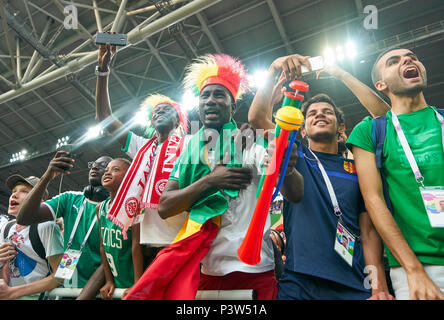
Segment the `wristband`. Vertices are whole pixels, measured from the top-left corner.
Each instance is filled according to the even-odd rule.
[[[97,65],[95,69],[95,75],[98,76],[108,76],[110,74],[110,70],[108,68],[108,71],[104,71],[104,72],[99,70],[99,66]]]

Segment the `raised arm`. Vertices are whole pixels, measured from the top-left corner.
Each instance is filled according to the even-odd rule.
[[[280,192],[285,199],[291,202],[297,203],[303,198],[304,194],[304,180],[303,176],[295,169],[298,158],[297,150],[297,146],[298,145],[294,144],[291,153],[284,179]],[[267,147],[267,154],[264,158],[264,165],[268,167],[275,149],[275,144],[273,139]],[[279,179],[277,179],[276,184],[278,183]]]
[[[391,252],[407,273],[410,295],[410,299],[442,299],[444,296],[434,282],[429,278],[421,264],[409,246],[392,215],[388,209],[384,198],[381,179],[379,172],[376,166],[376,161],[375,154],[356,146],[353,146],[353,151],[360,188],[364,199],[366,208],[369,214],[373,224],[379,234]]]
[[[254,129],[272,129],[276,126],[272,121],[272,114],[273,106],[283,98],[283,91],[282,86],[285,81],[293,80],[297,77],[301,77],[301,65],[305,65],[311,71],[311,66],[308,60],[308,56],[306,57],[296,54],[278,58],[271,64],[267,72],[266,81],[264,86],[258,89],[250,107],[248,115],[248,120]],[[277,81],[274,81],[280,72],[282,74]]]
[[[335,64],[330,65],[326,65],[323,71],[328,73],[335,78],[343,82],[353,94],[357,97],[360,102],[368,111],[372,117],[377,117],[385,115],[391,108],[378,94],[362,82],[349,73],[344,70]]]
[[[96,120],[99,122],[104,122],[106,130],[111,134],[117,134],[119,143],[125,145],[128,133],[128,130],[124,129],[123,124],[117,119],[116,119],[112,113],[108,88],[108,75],[99,76],[97,77],[96,92]],[[98,56],[98,62],[99,72],[109,72],[109,65],[112,58],[116,51],[116,46],[112,46],[108,45],[99,45]]]
[[[46,171],[37,184],[30,192],[27,196],[20,209],[17,216],[17,223],[21,225],[28,225],[47,221],[54,220],[52,213],[48,207],[42,203],[42,198],[47,187],[50,181],[60,174],[70,174],[70,170],[73,166],[75,160],[68,157],[69,153],[62,151],[58,151],[50,163]]]

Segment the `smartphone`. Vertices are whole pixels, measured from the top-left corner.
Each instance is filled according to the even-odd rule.
[[[77,158],[77,155],[73,153],[74,148],[75,150],[75,145],[73,144],[66,144],[64,145],[63,145],[58,148],[57,147],[57,151],[64,151],[68,153],[69,153],[67,157],[74,159]],[[71,169],[70,167],[62,167],[67,171]]]
[[[121,46],[126,46],[127,44],[127,36],[126,34],[122,34],[102,33],[98,33],[96,34],[95,43],[97,45],[101,44],[104,45],[110,42],[110,45]]]
[[[312,72],[320,70],[324,68],[324,60],[323,56],[316,56],[308,59],[310,63],[312,68]],[[306,66],[302,65],[301,66],[302,75],[310,72],[308,68]]]
[[[57,151],[64,151],[68,153],[69,153],[70,158],[72,156],[72,152],[74,149],[74,145],[72,144],[67,144],[63,145],[58,148],[57,147]]]

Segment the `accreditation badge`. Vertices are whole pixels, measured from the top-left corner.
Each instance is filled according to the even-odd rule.
[[[75,270],[81,254],[81,251],[78,250],[68,249],[63,255],[62,259],[58,268],[55,275],[55,278],[65,279],[67,280],[71,279],[72,276]]]
[[[420,190],[423,201],[430,223],[432,227],[440,228],[444,228],[444,186],[437,186],[433,187],[429,186],[427,187],[420,187]]]
[[[345,228],[343,224],[339,221],[337,226],[334,250],[352,267],[353,260],[355,240],[355,236]]]

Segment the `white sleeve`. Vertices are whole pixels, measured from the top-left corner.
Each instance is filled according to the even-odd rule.
[[[131,131],[129,131],[128,134],[126,144],[122,149],[132,160],[134,158],[141,147],[145,145],[148,140],[148,139],[142,137],[137,135]]]
[[[53,221],[49,221],[38,224],[38,232],[43,245],[45,249],[46,255],[47,258],[51,256],[59,254],[63,254],[64,250],[63,237],[61,233],[60,227]]]
[[[0,215],[0,230],[2,229],[5,224],[9,221],[7,217],[4,215]]]
[[[254,143],[255,144],[252,144],[251,148],[245,152],[244,161],[244,166],[247,166],[252,168],[258,175],[262,174],[261,170],[261,166],[263,162],[264,158],[266,154],[266,149],[262,146],[258,144]]]

